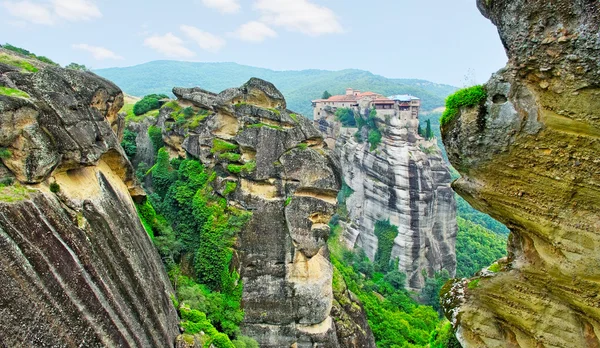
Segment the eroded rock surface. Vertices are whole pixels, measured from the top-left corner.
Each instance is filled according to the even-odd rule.
[[[137,185],[132,175],[133,171],[120,146],[118,138],[111,126],[119,127],[118,111],[123,103],[122,93],[115,85],[91,73],[67,70],[31,60],[39,71],[31,73],[14,66],[0,64],[0,85],[21,92],[18,96],[0,95],[0,144],[3,153],[0,173],[3,184],[14,183],[0,189],[0,345],[12,347],[117,347],[163,347],[172,346],[178,333],[178,317],[169,297],[173,292],[160,258],[139,220],[131,197],[144,200],[143,191]],[[27,59],[1,49],[0,54],[10,55],[19,60]]]
[[[390,260],[398,259],[399,270],[407,274],[407,287],[418,291],[425,283],[423,270],[430,276],[444,269],[454,276],[456,267],[455,244],[457,230],[456,219],[456,204],[450,184],[451,176],[435,140],[427,141],[417,135],[418,120],[398,115],[387,119],[379,118],[378,123],[383,135],[382,142],[377,149],[370,150],[370,144],[357,142],[355,135],[357,128],[340,128],[335,151],[340,160],[344,180],[353,192],[346,201],[347,219],[341,221],[345,243],[351,249],[361,247],[370,259],[374,259],[378,249],[379,240],[375,233],[375,223],[389,219],[391,224],[398,227],[399,232],[394,241]]]
[[[508,248],[509,254],[499,273],[486,272],[481,278],[447,285],[444,303],[447,313],[457,328],[457,336],[465,347],[600,347],[600,321],[600,275],[598,247],[600,243],[600,121],[600,45],[600,4],[596,1],[562,1],[478,0],[479,9],[497,26],[509,57],[509,64],[486,84],[488,99],[480,106],[463,109],[456,119],[443,128],[444,141],[451,161],[463,176],[453,187],[470,203],[507,225],[511,231]]]
[[[327,224],[336,209],[336,196],[340,186],[340,180],[321,135],[308,120],[287,110],[285,99],[272,84],[258,79],[252,79],[243,86],[216,94],[197,88],[174,88],[180,107],[191,106],[201,120],[196,126],[177,125],[168,108],[163,108],[160,115],[166,119],[163,137],[172,155],[191,155],[217,171],[216,187],[229,203],[252,212],[252,218],[240,234],[238,244],[239,269],[244,287],[242,304],[246,315],[241,331],[257,340],[262,347],[363,347],[360,342],[369,342],[365,347],[374,346],[374,340],[362,311],[353,311],[354,317],[362,318],[359,325],[365,325],[362,340],[347,338],[352,333],[345,332],[343,337],[339,337],[334,316],[334,296],[332,288],[333,271],[326,242],[330,232]]]

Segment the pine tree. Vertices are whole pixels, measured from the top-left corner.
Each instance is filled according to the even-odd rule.
[[[420,126],[420,122],[418,126],[417,133],[418,135],[423,136],[421,124]]]
[[[432,130],[431,127],[431,121],[428,119],[426,122],[426,127],[425,138],[428,140],[432,138],[433,136]]]
[[[332,95],[327,91],[325,91],[322,96],[322,99],[329,99]]]

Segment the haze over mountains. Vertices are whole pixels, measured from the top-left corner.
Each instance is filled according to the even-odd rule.
[[[322,70],[278,71],[241,65],[234,63],[204,63],[173,61],[155,61],[143,64],[124,68],[113,68],[94,70],[97,74],[114,82],[127,93],[136,96],[142,96],[154,93],[170,93],[173,86],[191,87],[198,86],[217,93],[231,86],[241,85],[251,77],[257,77],[274,83],[286,97],[290,109],[308,116],[312,114],[311,100],[319,98],[326,89],[333,94],[342,94],[347,87],[377,92],[386,95],[406,93],[420,97],[425,111],[443,106],[446,97],[458,88],[453,86],[434,83],[429,81],[412,79],[391,79],[362,70],[352,70],[330,71]]]

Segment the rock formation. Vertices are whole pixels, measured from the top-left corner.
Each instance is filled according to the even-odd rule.
[[[474,206],[507,225],[511,231],[508,259],[500,262],[501,272],[484,271],[478,279],[456,281],[445,288],[444,306],[457,331],[458,338],[465,347],[600,347],[600,252],[600,159],[600,40],[600,4],[596,1],[570,1],[478,0],[480,11],[497,26],[510,62],[486,84],[487,98],[480,106],[462,109],[458,116],[443,127],[443,135],[450,160],[463,176],[453,187]]]
[[[242,304],[246,314],[242,329],[243,333],[256,339],[262,347],[374,347],[374,340],[358,301],[350,301],[348,291],[342,291],[334,297],[332,286],[333,271],[326,243],[330,232],[327,224],[336,209],[336,196],[340,187],[340,179],[321,135],[308,120],[287,110],[285,99],[272,84],[258,79],[252,79],[242,87],[229,89],[217,94],[197,88],[176,88],[172,91],[178,98],[176,105],[163,107],[158,120],[164,119],[163,138],[173,156],[188,155],[198,159],[218,174],[215,184],[217,190],[228,199],[228,203],[252,212],[252,218],[239,235],[235,265],[239,270],[243,283]],[[199,120],[180,123],[175,120],[176,108],[192,107]],[[336,326],[342,322],[351,324],[340,329]],[[345,321],[335,320],[344,315]],[[340,306],[338,299],[347,306]]]
[[[0,190],[0,345],[14,347],[60,346],[65,347],[148,346],[172,347],[178,332],[178,317],[169,297],[173,292],[161,261],[139,220],[132,199],[143,200],[145,195],[135,182],[132,169],[111,126],[119,133],[122,123],[117,114],[123,103],[122,93],[115,85],[91,73],[61,69],[0,49],[0,54],[15,64],[0,64],[0,139],[1,153],[0,174],[2,183]]]
[[[456,267],[455,240],[457,231],[456,218],[456,205],[453,192],[450,186],[451,176],[435,140],[427,141],[417,135],[418,120],[402,115],[377,119],[378,128],[382,130],[382,143],[372,152],[368,143],[358,142],[355,136],[356,128],[340,128],[336,121],[322,119],[316,124],[327,132],[328,137],[337,139],[335,152],[341,163],[343,179],[353,192],[346,201],[347,218],[342,221],[345,244],[352,249],[360,246],[372,261],[375,257],[379,242],[374,230],[376,222],[388,220],[400,230],[392,248],[391,260],[399,259],[399,269],[407,275],[407,287],[416,290],[422,289],[425,280],[422,272],[426,271],[429,276],[444,269],[454,276]]]

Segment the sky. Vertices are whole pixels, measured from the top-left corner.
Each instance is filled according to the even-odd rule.
[[[276,70],[323,69],[327,70],[362,69],[390,78],[417,78],[461,87],[487,81],[492,73],[504,66],[507,59],[495,27],[478,12],[475,0],[371,0],[367,1],[343,0],[127,0],[0,0],[0,43],[9,43],[48,57],[63,65],[75,62],[94,68],[130,66],[163,59],[205,62],[231,62]]]

